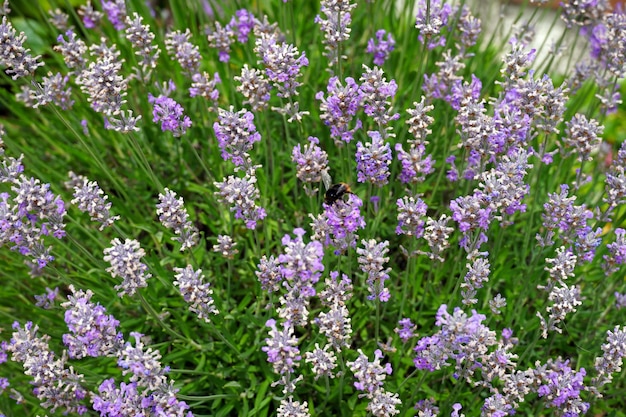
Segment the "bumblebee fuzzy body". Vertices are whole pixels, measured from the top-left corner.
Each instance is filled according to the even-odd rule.
[[[329,205],[335,203],[337,200],[342,198],[346,194],[352,194],[352,192],[349,185],[345,183],[341,182],[332,185],[328,189],[325,194],[325,200],[324,198],[325,203]]]

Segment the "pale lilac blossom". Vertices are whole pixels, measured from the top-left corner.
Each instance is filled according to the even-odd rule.
[[[190,264],[183,268],[174,268],[175,276],[174,285],[178,287],[180,292],[184,299],[189,305],[189,310],[197,315],[199,319],[203,320],[208,323],[211,322],[210,314],[215,315],[219,314],[218,310],[214,305],[214,301],[212,296],[213,292],[209,283],[205,281],[202,269],[194,270]]]
[[[387,33],[383,28],[375,32],[375,38],[370,38],[368,41],[366,52],[373,55],[373,61],[375,65],[382,66],[389,56],[395,47],[395,41],[391,33]]]
[[[156,205],[156,212],[162,225],[167,228],[172,230],[177,235],[171,239],[177,241],[181,244],[180,252],[193,247],[198,243],[198,230],[189,219],[189,216],[184,206],[184,202],[181,196],[177,198],[176,193],[166,187],[163,194],[159,194],[159,199],[160,203]]]
[[[113,287],[117,290],[120,297],[126,295],[133,296],[139,288],[147,287],[147,281],[152,275],[148,272],[148,268],[141,260],[145,254],[138,241],[127,239],[123,242],[118,238],[111,240],[111,247],[104,249],[104,261],[110,263],[110,267],[106,268],[113,278],[118,277],[122,278],[122,283]]]

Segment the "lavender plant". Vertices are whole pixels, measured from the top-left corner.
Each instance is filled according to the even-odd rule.
[[[624,389],[626,221],[626,119],[621,94],[626,67],[626,15],[603,0],[588,2],[564,0],[558,10],[516,15],[513,24],[491,27],[484,3],[431,0],[218,1],[210,0],[160,2],[133,0],[30,3],[6,0],[0,9],[0,268],[0,415],[187,416],[394,416],[621,415]],[[563,24],[552,48],[531,30],[547,12]],[[324,198],[327,188],[342,181],[343,196]]]

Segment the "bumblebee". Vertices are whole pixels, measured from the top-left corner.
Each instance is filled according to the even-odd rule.
[[[325,194],[325,198],[324,200],[326,204],[330,205],[336,202],[337,200],[342,198],[346,194],[353,194],[348,184],[341,182],[332,185],[328,189]]]

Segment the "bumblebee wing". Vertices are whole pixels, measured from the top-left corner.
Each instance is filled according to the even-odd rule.
[[[323,181],[326,190],[330,189],[330,188],[332,184],[332,179],[330,175],[328,174],[327,170],[323,170],[321,175],[322,179],[322,183]]]

